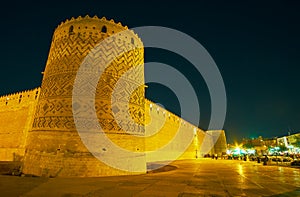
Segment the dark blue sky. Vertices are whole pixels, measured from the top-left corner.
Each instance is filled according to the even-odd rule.
[[[269,137],[285,135],[289,132],[300,132],[300,94],[299,90],[300,56],[300,3],[296,1],[284,0],[286,1],[271,1],[262,3],[253,1],[246,2],[234,1],[223,3],[214,2],[208,3],[192,3],[171,1],[167,2],[152,1],[148,3],[141,1],[126,2],[108,1],[61,1],[43,1],[39,3],[11,1],[1,7],[1,30],[0,34],[1,52],[0,95],[6,94],[33,88],[40,86],[42,78],[41,72],[45,66],[54,29],[60,22],[69,18],[87,14],[107,17],[130,27],[152,25],[170,27],[181,31],[193,37],[203,45],[214,59],[223,77],[227,93],[228,105],[226,121],[224,126],[229,142],[244,137],[253,137],[258,136]],[[206,129],[208,125],[210,114],[210,97],[206,86],[202,78],[185,59],[166,51],[150,49],[146,49],[145,54],[146,61],[154,61],[163,62],[173,66],[182,72],[191,81],[199,98],[201,113],[200,127]],[[155,84],[150,84],[146,94],[150,100],[162,103],[168,110],[178,113],[178,103],[175,96],[165,88]]]

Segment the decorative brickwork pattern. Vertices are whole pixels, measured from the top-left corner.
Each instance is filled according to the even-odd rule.
[[[92,18],[88,17],[82,18],[72,19],[61,24],[56,30],[54,34],[44,75],[41,94],[33,126],[33,130],[37,130],[41,129],[46,130],[58,129],[63,130],[76,129],[73,120],[72,107],[71,102],[73,85],[76,75],[78,69],[83,60],[87,55],[99,42],[113,34],[128,29],[120,24],[115,24],[112,20],[108,22],[105,18],[99,19],[95,17]],[[143,49],[141,48],[129,51],[116,59],[109,66],[100,80],[98,85],[96,99],[100,100],[96,104],[96,108],[103,127],[107,127],[109,131],[113,128],[120,132],[120,130],[114,122],[111,111],[111,95],[115,85],[119,78],[129,69],[134,66],[143,64]],[[141,44],[140,40],[137,36],[133,37],[129,37],[120,35],[117,41],[114,40],[108,45],[109,49],[105,48],[102,52],[110,51],[104,58],[110,58],[107,56],[113,56],[115,50],[124,48],[128,50],[133,48],[132,42]],[[144,89],[140,87],[139,91],[135,91],[136,95],[132,95],[132,115],[138,123],[142,123],[144,118],[139,114],[143,114],[144,96]],[[128,83],[124,83],[123,94],[129,94],[126,92],[137,79],[144,80],[144,71],[141,69],[128,79]],[[106,32],[102,32],[102,27],[106,27]],[[86,93],[84,87],[82,87],[82,92]],[[103,114],[106,118],[101,118]],[[94,62],[94,59],[89,60]]]
[[[91,17],[87,16],[83,17],[73,18],[58,26],[54,33],[41,87],[41,91],[34,118],[33,126],[28,138],[27,149],[23,171],[26,173],[47,176],[90,176],[87,170],[92,170],[94,176],[101,176],[109,174],[120,174],[118,170],[112,169],[104,173],[99,167],[101,165],[103,169],[110,168],[99,161],[97,165],[95,165],[96,158],[94,158],[83,144],[78,134],[74,123],[72,107],[80,111],[85,111],[87,107],[75,102],[72,106],[72,91],[77,72],[85,57],[91,64],[103,58],[114,59],[111,63],[104,71],[100,79],[96,88],[95,102],[95,107],[100,125],[110,139],[119,146],[124,147],[131,151],[144,150],[144,138],[129,137],[131,132],[137,135],[144,135],[144,131],[143,127],[137,127],[131,122],[121,121],[121,127],[116,123],[113,112],[117,114],[119,110],[124,109],[125,103],[123,99],[124,95],[130,94],[130,87],[138,81],[144,81],[144,68],[139,66],[139,70],[126,78],[119,94],[112,98],[112,93],[118,80],[127,71],[135,66],[142,65],[144,60],[144,53],[141,40],[133,32],[127,33],[121,31],[129,29],[111,20],[109,21],[104,18]],[[144,121],[144,86],[134,91],[130,96],[130,115],[136,123],[143,125]],[[113,34],[118,34],[117,39],[110,39],[108,43],[101,52],[106,57],[99,57],[99,53],[94,54],[87,56],[96,45]],[[96,122],[86,117],[82,117],[79,122],[80,127],[89,128],[93,128]],[[90,88],[81,86],[82,98],[87,95]],[[68,161],[72,162],[80,157],[80,162],[72,163],[74,167],[74,171],[65,167],[70,165]],[[115,50],[123,50],[129,51],[116,58],[113,56],[118,52]],[[88,69],[84,72],[94,78],[95,70]],[[74,172],[78,168],[86,168],[86,171]],[[57,161],[62,161],[54,165],[53,160],[53,154]],[[137,164],[142,166],[146,171],[145,164]],[[135,44],[142,47],[135,48]],[[112,108],[112,100],[115,104]],[[130,172],[123,172],[122,174],[127,174]],[[95,162],[88,162],[92,159]]]

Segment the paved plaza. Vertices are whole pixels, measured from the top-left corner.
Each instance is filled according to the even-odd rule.
[[[0,176],[0,180],[1,196],[56,196],[70,197],[85,196],[91,197],[94,196],[116,196],[120,197],[139,196],[153,197],[168,196],[190,197],[199,196],[294,196],[300,196],[300,169],[280,166],[265,166],[260,163],[249,161],[231,160],[227,160],[197,159],[199,160],[192,160],[176,161],[168,167],[169,171],[150,173],[142,175],[127,176],[84,178],[54,178],[32,177]]]

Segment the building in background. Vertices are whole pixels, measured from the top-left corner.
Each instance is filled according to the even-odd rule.
[[[217,154],[219,156],[226,155],[227,147],[227,142],[225,132],[224,130],[208,130],[207,133],[212,136],[213,141],[214,145],[212,152],[212,154]]]
[[[257,138],[250,138],[252,139],[244,138],[242,141],[241,146],[245,149],[251,149],[255,150],[255,154],[259,155],[272,154],[270,155],[277,154],[282,154],[280,155],[287,154],[299,154],[300,152],[300,133],[296,133],[294,134],[285,136],[269,138],[262,138],[264,137],[260,136]]]

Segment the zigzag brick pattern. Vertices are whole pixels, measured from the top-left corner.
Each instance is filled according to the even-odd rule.
[[[98,117],[97,121],[84,117],[78,121],[79,126],[87,129],[94,128],[99,123],[110,139],[118,145],[131,151],[144,151],[144,138],[131,137],[131,134],[144,136],[144,127],[139,125],[144,125],[144,87],[140,87],[133,91],[132,86],[144,81],[144,70],[142,66],[138,67],[136,71],[127,77],[116,95],[112,97],[113,92],[119,79],[130,69],[143,64],[144,54],[142,42],[132,31],[125,31],[127,27],[113,21],[101,18],[86,16],[68,20],[57,27],[54,33],[44,74],[39,98],[34,117],[32,129],[29,133],[23,171],[25,173],[46,176],[101,176],[121,174],[131,174],[131,172],[124,172],[107,166],[92,156],[82,142],[77,132],[74,121],[72,107],[77,111],[85,112],[86,108],[94,106]],[[85,57],[92,65],[103,58],[113,60],[104,71],[99,80],[96,88],[95,103],[90,103],[88,107],[78,103],[72,104],[72,91],[77,72]],[[113,113],[117,116],[126,105],[125,95],[129,97],[129,113],[133,121],[121,120],[120,125],[116,122]],[[99,57],[99,53],[93,53],[92,49],[105,39],[109,42],[101,50],[102,57]],[[80,89],[83,97],[91,94],[89,90],[93,84],[84,84]],[[84,72],[95,80],[95,70],[87,68]],[[116,57],[122,50],[126,52]],[[145,164],[139,164],[141,168],[145,168]]]

